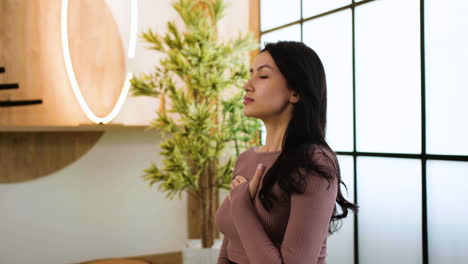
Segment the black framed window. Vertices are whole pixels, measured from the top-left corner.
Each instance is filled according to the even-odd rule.
[[[460,208],[468,203],[468,82],[465,76],[468,69],[468,21],[464,17],[468,9],[468,1],[404,0],[365,0],[361,1],[341,0],[260,0],[260,35],[261,47],[267,42],[282,40],[302,41],[316,51],[322,60],[327,75],[328,93],[327,141],[338,155],[343,178],[349,189],[348,198],[361,206],[360,214],[344,220],[342,230],[328,238],[328,263],[409,263],[438,264],[447,263],[460,264],[468,261],[468,251],[465,246],[468,235],[468,225],[464,224],[468,216],[468,211]]]

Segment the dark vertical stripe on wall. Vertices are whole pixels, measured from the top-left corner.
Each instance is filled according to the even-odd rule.
[[[426,138],[426,121],[425,78],[425,31],[424,0],[420,0],[420,33],[421,41],[420,39],[421,75],[421,147],[422,145],[421,154],[421,163],[422,173],[421,177],[422,191],[422,256],[422,264],[429,264],[428,249],[428,239],[427,216],[427,173]]]
[[[357,168],[357,154],[356,117],[356,75],[355,44],[355,11],[354,0],[353,0],[351,8],[352,14],[352,67],[352,71],[353,77],[352,81],[353,93],[353,165],[354,195],[354,203],[359,205],[358,200],[358,191]],[[359,264],[359,239],[358,218],[358,214],[353,214],[354,220],[354,264]]]

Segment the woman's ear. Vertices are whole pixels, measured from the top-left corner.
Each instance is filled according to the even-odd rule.
[[[292,103],[296,103],[298,102],[300,98],[298,94],[295,92],[290,96],[290,102]]]

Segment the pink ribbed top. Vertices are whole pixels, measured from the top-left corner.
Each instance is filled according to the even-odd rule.
[[[275,194],[279,201],[274,202],[273,210],[269,212],[264,209],[258,198],[258,192],[253,202],[250,196],[247,182],[236,187],[230,192],[231,200],[227,198],[222,202],[216,214],[216,224],[224,237],[217,264],[227,264],[229,260],[241,264],[325,264],[326,247],[329,224],[337,195],[337,183],[336,178],[330,182],[314,173],[309,173],[306,178],[306,188],[303,194],[286,195],[276,184],[273,189]],[[233,176],[241,175],[250,181],[253,177],[258,164],[262,163],[266,166],[265,173],[278,157],[281,152],[258,152],[256,147],[247,150],[239,155],[234,169]],[[328,151],[318,151],[312,156],[320,164],[326,166],[336,173],[336,167],[333,161],[336,157]],[[260,182],[260,189],[263,181],[263,177]]]

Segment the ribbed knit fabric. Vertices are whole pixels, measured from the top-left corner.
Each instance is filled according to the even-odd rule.
[[[256,197],[252,200],[249,193],[248,182],[241,184],[230,191],[231,201],[227,196],[220,206],[216,214],[216,224],[224,237],[217,264],[227,264],[231,261],[241,264],[324,264],[326,255],[326,246],[329,224],[337,196],[337,183],[336,178],[330,182],[314,173],[306,174],[306,186],[304,194],[285,194],[276,184],[273,189],[275,194],[279,201],[274,201],[273,210],[269,212],[264,209],[258,197],[258,190]],[[258,152],[257,147],[242,152],[236,162],[232,178],[237,175],[241,175],[250,181],[253,177],[258,164],[262,163],[266,166],[265,173],[278,157],[281,152]],[[319,151],[312,157],[320,164],[336,173],[335,156],[328,151]],[[259,187],[261,188],[263,180],[262,176]]]

